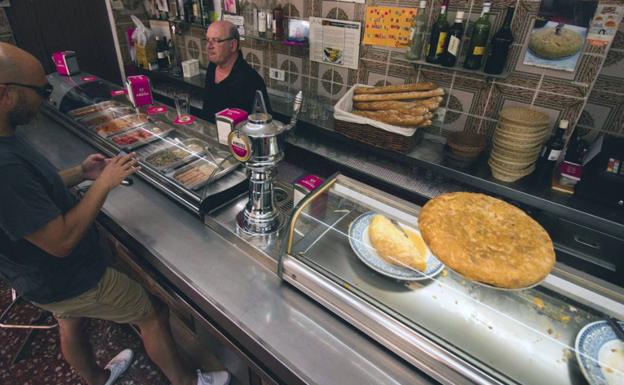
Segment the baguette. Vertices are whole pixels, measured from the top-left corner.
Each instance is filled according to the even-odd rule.
[[[378,87],[359,87],[354,90],[354,94],[381,94],[401,92],[424,91],[431,90],[437,88],[437,86],[435,83],[427,82],[420,82],[422,83],[417,83],[398,85],[393,85]]]
[[[426,99],[418,100],[410,102],[392,101],[363,102],[358,102],[353,106],[357,109],[366,110],[370,110],[403,109],[407,109],[421,106],[425,106],[434,104],[438,104],[442,102],[443,98],[439,96]]]
[[[380,101],[404,100],[428,98],[438,96],[443,96],[445,91],[441,88],[437,89],[428,91],[401,92],[399,93],[377,94],[366,94],[354,95],[353,100],[355,102]]]
[[[431,110],[437,108],[444,98],[438,97],[440,96],[416,101],[412,102],[390,101],[366,102],[358,102],[354,104],[354,108],[360,110],[408,110],[419,107],[425,107]]]
[[[382,122],[394,125],[412,127],[418,125],[428,120],[423,116],[418,116],[406,114],[396,110],[380,111],[362,111],[356,110],[352,112],[358,115]]]

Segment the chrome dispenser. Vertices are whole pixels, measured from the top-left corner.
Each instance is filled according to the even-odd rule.
[[[275,205],[273,185],[277,165],[283,158],[284,139],[287,132],[295,126],[302,103],[303,98],[301,90],[295,97],[293,109],[293,114],[289,123],[285,124],[278,121],[273,121],[272,116],[268,114],[262,92],[256,90],[256,96],[254,110],[248,117],[247,121],[229,134],[228,141],[230,149],[235,158],[245,165],[249,179],[249,189],[248,200],[245,207],[237,216],[237,223],[239,230],[248,235],[268,235],[277,232],[285,221],[283,215]]]

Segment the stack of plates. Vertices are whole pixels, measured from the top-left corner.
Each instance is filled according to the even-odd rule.
[[[491,155],[488,162],[491,168],[494,178],[507,182],[513,182],[533,172],[535,168],[535,162],[538,157],[543,143],[550,133],[550,123],[548,115],[536,110],[520,107],[504,108],[500,114],[500,120],[494,135]]]

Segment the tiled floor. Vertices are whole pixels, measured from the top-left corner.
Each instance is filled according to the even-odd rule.
[[[87,384],[68,365],[63,359],[60,350],[59,336],[57,329],[36,332],[22,360],[11,366],[11,361],[26,335],[27,331],[12,329],[0,329],[0,385],[36,385]],[[116,384],[121,385],[164,385],[169,383],[160,371],[147,357],[142,347],[140,339],[129,327],[98,320],[93,320],[89,322],[87,331],[99,364],[104,365],[118,352],[126,348],[132,348],[135,352],[135,359],[132,365]],[[38,310],[28,304],[19,308],[12,319],[18,322],[26,322],[39,315]],[[10,289],[0,280],[0,312],[6,308],[10,302]],[[51,316],[48,322],[55,322]]]

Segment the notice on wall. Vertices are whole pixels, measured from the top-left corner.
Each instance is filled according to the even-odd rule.
[[[590,25],[587,38],[590,45],[597,46],[607,46],[613,39],[618,30],[619,24],[624,14],[624,6],[609,5],[603,4],[599,4],[595,15]]]
[[[364,44],[389,47],[402,48],[407,47],[409,43],[411,25],[413,18],[417,15],[418,9],[414,8],[394,7],[385,7],[371,6],[366,9],[365,25],[364,40]]]
[[[358,69],[361,28],[361,24],[357,22],[311,17],[310,20],[310,60],[354,69]]]
[[[245,40],[245,34],[246,32],[244,26],[244,17],[242,16],[238,16],[234,15],[224,14],[222,19],[230,22],[237,27],[240,37],[241,41]]]

